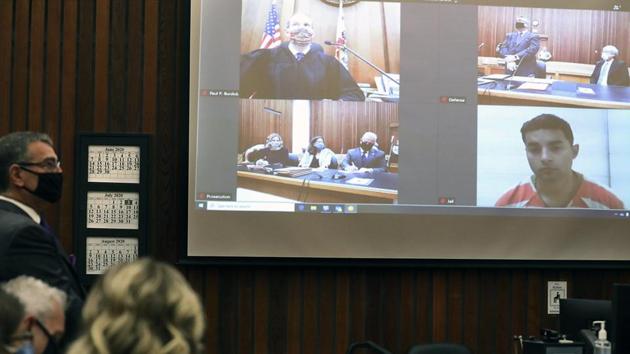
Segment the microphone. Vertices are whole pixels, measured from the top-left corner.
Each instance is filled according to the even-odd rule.
[[[510,80],[511,79],[514,77],[520,66],[525,56],[521,57],[520,57],[516,66],[516,67],[510,76],[506,79],[508,83],[506,88],[507,90],[511,90],[512,88],[512,84]]]
[[[482,43],[478,45],[478,50],[485,46],[485,42],[482,42]]]
[[[324,41],[325,44],[330,46],[334,46],[344,50],[346,50],[355,56],[362,61],[367,64],[392,81],[398,85],[400,85],[400,82],[389,75],[383,70],[378,67],[372,63],[344,44],[339,44],[335,42],[330,41],[326,40],[328,41]]]

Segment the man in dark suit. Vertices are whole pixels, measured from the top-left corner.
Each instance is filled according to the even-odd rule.
[[[497,46],[497,51],[500,56],[506,60],[506,73],[518,76],[535,76],[536,70],[536,55],[540,47],[538,35],[529,31],[529,22],[527,18],[521,17],[516,19],[515,27],[516,31],[507,34],[503,42]]]
[[[342,168],[346,171],[353,172],[355,171],[371,173],[385,171],[386,164],[384,152],[376,147],[377,135],[372,132],[365,132],[360,141],[360,146],[349,150],[348,151],[342,162]]]
[[[42,280],[51,285],[64,291],[68,297],[68,306],[66,310],[66,333],[61,344],[62,349],[76,337],[80,320],[81,307],[85,298],[85,292],[81,285],[77,274],[51,228],[43,219],[42,215],[45,209],[60,199],[62,187],[62,170],[51,140],[46,134],[30,132],[16,132],[0,138],[0,282],[7,281],[20,275],[28,275]]]
[[[630,86],[630,79],[627,65],[624,61],[617,59],[619,52],[617,48],[611,45],[607,45],[602,49],[601,60],[597,62],[593,72],[591,76],[590,81],[592,84],[605,85]]]

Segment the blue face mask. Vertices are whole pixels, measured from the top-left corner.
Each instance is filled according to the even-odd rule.
[[[325,148],[325,144],[323,143],[316,143],[312,145],[319,151],[321,151]]]
[[[29,341],[27,342],[26,342],[13,353],[18,354],[35,354],[35,351],[33,346],[31,342]]]

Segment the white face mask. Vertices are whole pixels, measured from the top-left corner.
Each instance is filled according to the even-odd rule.
[[[606,61],[613,57],[613,55],[609,53],[603,53],[602,52],[601,57],[604,61]]]

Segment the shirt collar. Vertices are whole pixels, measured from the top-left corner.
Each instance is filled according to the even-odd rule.
[[[34,221],[39,225],[41,221],[41,217],[34,209],[27,205],[14,199],[4,196],[0,195],[0,200],[3,200],[13,204],[14,205],[18,207],[22,210]]]
[[[305,49],[301,50],[296,46],[293,43],[289,42],[288,47],[288,48],[295,57],[298,52],[302,52],[305,55],[310,51],[312,44],[309,44]]]

